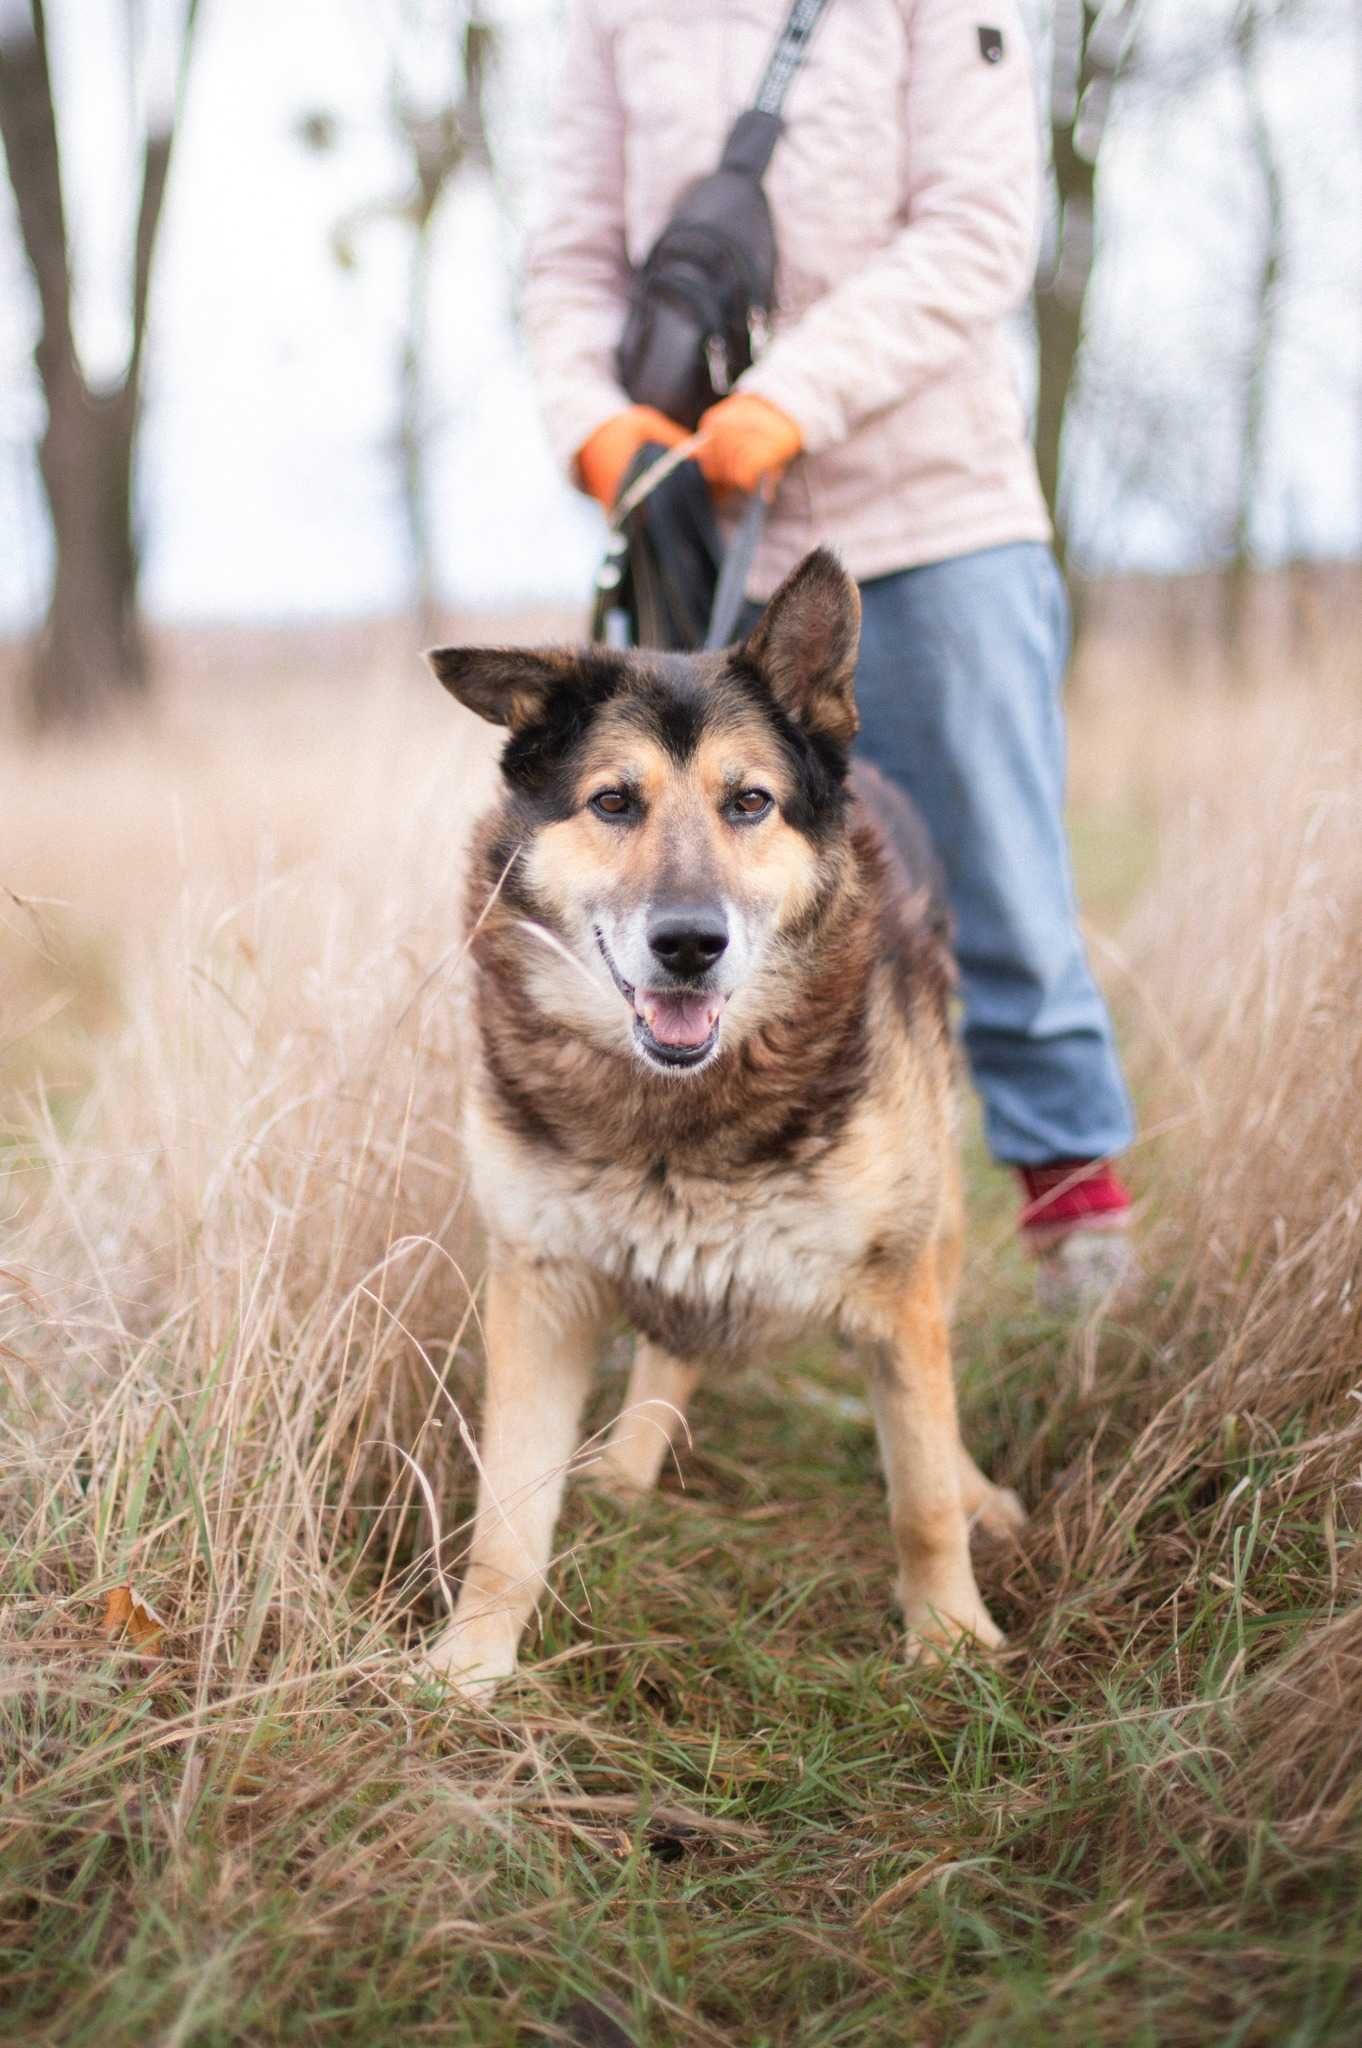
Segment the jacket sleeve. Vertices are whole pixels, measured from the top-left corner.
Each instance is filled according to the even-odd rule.
[[[613,356],[625,316],[629,273],[624,222],[624,119],[616,89],[609,38],[590,0],[573,0],[558,101],[551,125],[543,175],[541,210],[528,238],[521,294],[521,317],[536,375],[548,434],[559,461],[572,474],[576,453],[596,428],[630,403],[616,376]]]
[[[844,439],[864,420],[950,369],[961,346],[981,325],[992,324],[1021,303],[1033,274],[1039,205],[1039,134],[1028,42],[1015,0],[988,0],[978,10],[960,0],[915,0],[910,14],[906,111],[908,168],[903,227],[883,251],[832,289],[786,330],[779,332],[740,384],[786,411],[801,427],[807,449],[815,453]],[[979,12],[1002,39],[1002,55],[990,62]]]

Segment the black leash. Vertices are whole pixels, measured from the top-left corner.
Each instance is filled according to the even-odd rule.
[[[648,500],[684,463],[693,460],[699,443],[693,438],[664,452],[631,477],[610,515],[611,531],[593,590],[590,637],[594,643],[621,647],[687,645],[713,651],[730,643],[744,604],[746,580],[766,522],[773,487],[766,481],[746,500],[731,539],[719,558],[707,623],[702,630],[693,599],[698,595],[663,551],[632,545],[630,523]],[[666,630],[667,615],[686,622],[685,638],[678,642]],[[632,631],[623,591],[630,580],[638,635]]]
[[[764,528],[769,501],[765,487],[760,485],[750,496],[723,559],[703,646],[706,651],[723,648],[730,643],[744,603],[747,576]]]

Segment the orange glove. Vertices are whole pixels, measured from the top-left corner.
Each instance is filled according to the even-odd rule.
[[[756,395],[738,391],[709,409],[700,419],[698,431],[703,441],[697,458],[707,482],[717,490],[755,491],[763,475],[775,480],[803,446],[802,432],[795,421],[773,404]]]
[[[656,409],[636,404],[606,420],[584,443],[576,458],[579,476],[586,491],[609,512],[618,496],[621,481],[639,449],[650,441],[670,447],[687,438],[685,430]]]

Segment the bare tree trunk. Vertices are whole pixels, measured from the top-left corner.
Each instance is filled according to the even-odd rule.
[[[429,425],[426,380],[427,309],[433,220],[444,178],[433,192],[428,192],[423,181],[421,198],[416,207],[408,276],[407,315],[399,363],[399,412],[398,435],[400,483],[414,583],[414,597],[420,631],[428,635],[434,631],[437,612],[434,527],[425,457],[425,442]]]
[[[411,230],[404,325],[398,361],[397,473],[418,621],[425,632],[433,632],[437,616],[436,525],[425,449],[431,425],[427,379],[429,282],[436,214],[455,179],[474,165],[492,175],[494,168],[485,115],[485,94],[495,47],[495,32],[475,4],[466,9],[459,46],[461,85],[456,97],[433,109],[417,103],[396,55],[388,87],[392,124],[409,157],[413,182],[401,195],[361,204],[334,226],[332,238],[336,257],[348,268],[354,261],[354,246],[360,229],[380,220],[396,220]],[[324,116],[303,125],[303,139],[311,148],[329,147],[330,125]]]
[[[155,102],[144,148],[131,281],[131,347],[123,377],[106,392],[92,389],[79,364],[72,325],[69,246],[42,0],[10,0],[0,20],[0,127],[26,253],[38,294],[41,324],[35,358],[48,411],[39,464],[52,522],[56,563],[47,616],[37,642],[30,678],[29,711],[38,727],[85,724],[113,702],[134,700],[146,692],[147,670],[137,619],[138,564],[132,517],[132,478],[141,403],[142,372],[152,261],[164,203],[178,97],[197,13],[197,0],[187,1],[175,89]]]
[[[131,529],[130,493],[133,440],[130,394],[124,389],[107,398],[94,397],[81,383],[79,389],[49,391],[49,422],[40,450],[41,470],[51,515],[55,547],[55,571],[47,616],[36,646],[30,680],[30,711],[37,725],[79,725],[112,703],[144,691],[146,668],[136,611],[137,567]]]
[[[1254,642],[1252,606],[1255,567],[1254,522],[1264,477],[1269,382],[1275,357],[1277,298],[1283,263],[1284,199],[1275,144],[1262,93],[1258,45],[1261,24],[1259,0],[1243,0],[1234,27],[1240,85],[1245,104],[1251,153],[1263,194],[1264,224],[1254,299],[1255,329],[1246,370],[1240,435],[1238,487],[1230,563],[1226,579],[1225,636],[1236,663],[1243,662]]]
[[[1055,9],[1049,126],[1056,202],[1052,243],[1034,292],[1039,364],[1035,439],[1039,476],[1055,529],[1057,556],[1067,568],[1069,537],[1063,490],[1063,441],[1077,374],[1084,327],[1085,305],[1096,249],[1095,197],[1098,155],[1108,116],[1111,92],[1127,49],[1136,0],[1060,0]]]
[[[400,87],[395,93],[399,124],[406,136],[416,176],[416,188],[409,209],[414,231],[409,273],[407,321],[400,364],[400,466],[419,623],[425,633],[434,631],[436,619],[435,527],[424,448],[430,424],[427,396],[427,309],[433,229],[438,208],[454,179],[472,165],[491,173],[493,167],[485,115],[485,95],[495,36],[476,5],[470,7],[461,35],[463,89],[458,102],[433,119],[421,119],[403,105]]]
[[[1060,499],[1061,448],[1065,418],[1075,379],[1082,328],[1083,305],[1092,264],[1095,162],[1082,156],[1075,142],[1082,88],[1082,75],[1091,11],[1074,0],[1067,0],[1055,13],[1050,126],[1056,213],[1052,253],[1034,293],[1039,358],[1035,441],[1040,482],[1055,526],[1057,552],[1064,563],[1067,537]]]

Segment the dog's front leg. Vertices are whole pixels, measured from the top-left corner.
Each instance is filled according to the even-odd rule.
[[[467,1569],[451,1624],[427,1654],[427,1662],[471,1697],[483,1697],[514,1670],[519,1639],[543,1590],[567,1468],[577,1445],[579,1425],[607,1309],[599,1283],[589,1275],[515,1261],[495,1264],[489,1278],[484,1321],[487,1357],[477,1504]]]
[[[699,1367],[676,1358],[640,1336],[637,1345],[623,1410],[613,1423],[595,1478],[603,1489],[624,1498],[650,1490],[655,1485],[667,1455],[685,1431],[685,1407],[701,1374]]]
[[[988,1647],[1003,1640],[977,1590],[969,1553],[969,1529],[962,1484],[961,1450],[947,1320],[934,1257],[922,1258],[894,1310],[892,1336],[874,1349],[872,1397],[887,1484],[909,1654],[921,1656],[969,1635]]]

